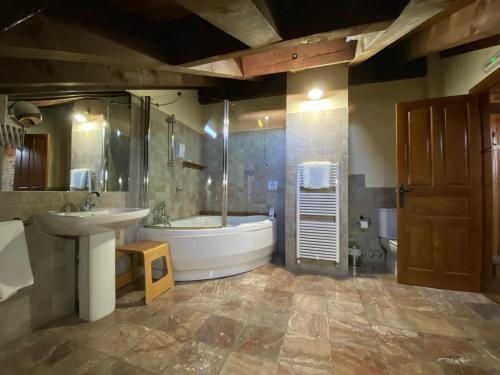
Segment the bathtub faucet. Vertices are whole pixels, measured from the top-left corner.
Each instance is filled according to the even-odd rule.
[[[157,213],[155,218],[159,219],[160,224],[169,227],[171,226],[170,219],[168,215],[166,213],[166,204],[164,201],[160,202],[156,208]]]

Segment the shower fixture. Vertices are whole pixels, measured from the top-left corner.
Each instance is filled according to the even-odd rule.
[[[167,125],[167,132],[169,140],[168,145],[167,163],[171,163],[175,162],[175,127],[174,129],[176,119],[174,114],[170,114],[172,115],[167,115],[166,121]]]

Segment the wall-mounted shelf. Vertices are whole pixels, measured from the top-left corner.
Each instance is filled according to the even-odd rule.
[[[200,170],[207,168],[207,165],[200,163],[188,160],[184,160],[182,163],[183,167],[186,168],[190,168]]]

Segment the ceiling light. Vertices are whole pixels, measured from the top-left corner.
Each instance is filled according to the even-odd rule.
[[[75,113],[73,117],[74,117],[75,120],[81,123],[89,122],[86,116],[84,114],[80,113]]]
[[[323,90],[322,90],[319,88],[313,88],[308,92],[308,96],[310,100],[316,100],[320,99],[323,95]]]

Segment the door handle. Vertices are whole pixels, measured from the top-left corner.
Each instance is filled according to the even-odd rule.
[[[407,189],[406,190],[403,184],[401,184],[398,190],[399,198],[399,204],[400,208],[404,208],[405,200],[405,195],[407,192],[411,192],[413,190]]]

